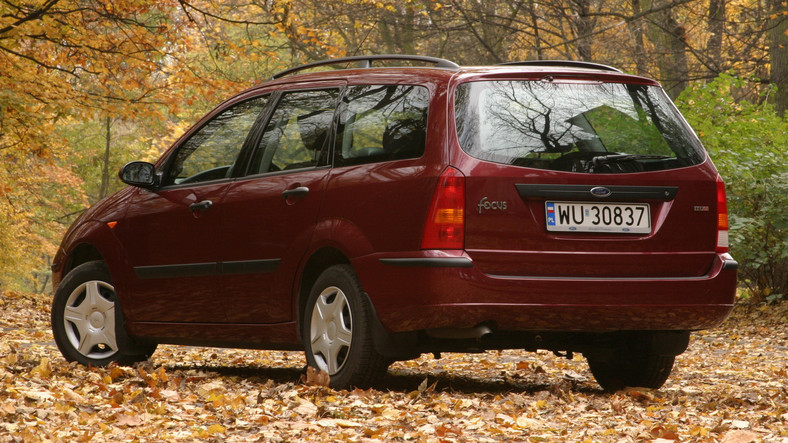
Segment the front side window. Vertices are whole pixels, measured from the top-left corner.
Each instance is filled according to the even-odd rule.
[[[250,174],[256,174],[313,167],[318,165],[324,157],[327,149],[327,142],[339,93],[335,88],[330,90],[298,91],[285,93],[277,105],[265,129],[251,162]]]
[[[202,127],[180,146],[163,180],[163,185],[196,183],[230,177],[235,162],[254,123],[266,104],[268,97],[262,96],[234,105],[219,114]]]
[[[461,147],[469,154],[477,158],[494,162],[550,170],[591,173],[620,173],[670,169],[697,164],[706,159],[702,147],[659,87],[646,85],[611,83],[582,83],[531,81],[491,81],[461,84],[457,89],[455,102],[457,131]]]
[[[424,153],[426,137],[427,115],[429,99],[429,90],[423,86],[401,85],[367,85],[350,87],[343,101],[335,150],[335,166],[342,166],[419,157]]]

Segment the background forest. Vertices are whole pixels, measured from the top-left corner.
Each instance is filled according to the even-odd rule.
[[[658,79],[696,130],[728,185],[733,256],[741,262],[740,277],[744,296],[758,303],[788,300],[788,119],[788,2],[784,0],[424,0],[390,1],[354,0],[158,0],[2,0],[0,6],[0,282],[2,289],[49,292],[49,264],[65,229],[83,210],[121,186],[115,175],[118,168],[130,160],[153,160],[201,115],[232,94],[267,78],[277,71],[309,61],[357,54],[400,53],[439,56],[466,65],[537,59],[575,59],[614,65],[625,71]]]

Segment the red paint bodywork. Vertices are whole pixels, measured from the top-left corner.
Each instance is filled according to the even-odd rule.
[[[155,338],[161,342],[269,348],[299,349],[300,304],[319,264],[343,260],[353,266],[385,331],[393,333],[439,328],[468,328],[483,323],[508,331],[696,330],[713,327],[725,319],[733,307],[737,276],[730,255],[716,252],[716,170],[710,160],[681,169],[633,174],[599,175],[537,170],[487,162],[471,157],[460,149],[454,125],[453,96],[457,83],[489,79],[538,79],[551,74],[583,80],[656,84],[650,80],[616,73],[548,68],[487,67],[456,70],[411,68],[363,69],[301,75],[275,80],[235,96],[200,121],[164,154],[156,167],[163,168],[169,155],[197,128],[226,106],[249,97],[289,89],[310,89],[347,84],[414,84],[427,86],[431,94],[425,154],[421,158],[334,168],[324,167],[305,172],[267,174],[150,191],[129,187],[94,206],[75,223],[64,239],[53,266],[55,286],[72,267],[90,259],[104,259],[109,267],[131,335]],[[678,194],[672,201],[650,202],[654,229],[648,235],[549,233],[544,229],[544,199],[520,198],[513,185],[537,183],[599,185],[678,186]],[[420,242],[437,179],[448,165],[466,176],[466,228],[464,250],[420,250]],[[139,278],[134,267],[189,263],[226,262],[279,259],[275,272],[262,274],[222,275],[149,280]],[[386,259],[465,259],[464,267],[392,266]],[[475,211],[483,197],[507,202],[507,211]],[[282,191],[305,185],[313,191],[302,199],[282,199]],[[192,213],[187,206],[209,198],[214,204],[210,211]],[[710,206],[709,212],[693,211],[694,206]],[[118,221],[113,230],[105,223]]]

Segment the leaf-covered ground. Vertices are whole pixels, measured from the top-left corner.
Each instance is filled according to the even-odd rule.
[[[595,442],[688,441],[741,443],[755,441],[788,443],[788,307],[740,308],[720,329],[694,334],[689,351],[679,357],[672,376],[661,390],[629,389],[613,394],[603,393],[591,376],[582,357],[569,361],[545,352],[504,351],[472,355],[446,354],[437,361],[429,355],[413,361],[395,363],[379,386],[371,390],[337,391],[315,384],[317,380],[303,375],[304,360],[300,353],[160,346],[150,361],[135,367],[87,368],[65,362],[53,344],[49,330],[49,296],[5,293],[0,299],[0,441],[346,441],[433,441],[437,442],[516,441],[584,441]]]

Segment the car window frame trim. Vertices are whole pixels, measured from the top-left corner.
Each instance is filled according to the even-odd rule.
[[[344,80],[334,80],[319,82],[301,82],[283,85],[276,85],[271,93],[271,101],[267,104],[267,108],[264,113],[265,117],[250,131],[250,145],[245,145],[238,158],[243,159],[242,172],[232,178],[235,180],[243,180],[255,177],[260,177],[307,171],[333,167],[333,144],[336,132],[338,114],[340,106],[347,90],[348,82]],[[326,159],[314,166],[280,171],[272,171],[253,174],[249,171],[251,160],[259,147],[259,143],[271,118],[285,94],[296,92],[323,91],[334,89],[338,91],[328,135],[326,142],[329,143],[326,154]]]
[[[433,112],[433,101],[435,98],[435,91],[430,84],[419,82],[389,82],[385,83],[375,82],[363,82],[357,83],[347,84],[339,101],[337,107],[334,124],[334,139],[331,146],[330,161],[333,168],[349,168],[361,166],[400,161],[407,161],[421,159],[427,154],[428,139],[431,114]],[[424,88],[428,94],[426,114],[425,141],[424,148],[420,156],[415,157],[410,157],[398,159],[389,159],[370,162],[360,162],[356,164],[337,164],[337,156],[338,129],[340,122],[342,113],[347,110],[347,105],[346,98],[352,88],[363,86],[392,86],[396,87],[405,86],[411,86]]]
[[[156,165],[156,174],[159,178],[160,184],[171,167],[180,149],[196,134],[224,112],[233,107],[249,101],[269,96],[268,100],[256,118],[244,141],[235,162],[246,161],[243,156],[248,147],[256,128],[260,123],[261,117],[268,115],[273,97],[270,91],[253,90],[227,100],[213,109],[190,128],[178,139]],[[173,183],[165,185],[159,185],[154,191],[195,187],[211,184],[220,184],[224,182],[230,182],[238,178],[235,171],[232,176],[223,178],[192,183]]]

